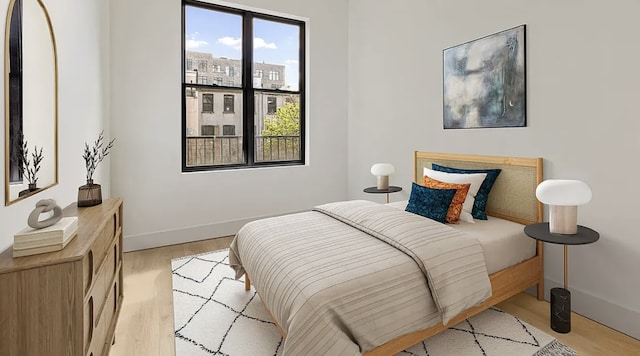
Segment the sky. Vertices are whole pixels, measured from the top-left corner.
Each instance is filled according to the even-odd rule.
[[[227,13],[209,10],[190,6],[186,6],[185,37],[185,45],[187,50],[208,53],[212,53],[214,57],[225,57],[235,59],[241,59],[242,54],[241,47],[242,21],[241,16]],[[298,62],[299,34],[298,27],[270,21],[254,19],[254,60],[258,62],[285,65],[285,84],[290,86],[295,90],[298,86],[299,71]]]

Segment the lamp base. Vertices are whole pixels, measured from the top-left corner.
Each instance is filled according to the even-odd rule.
[[[577,206],[557,206],[551,205],[549,213],[549,225],[550,233],[561,234],[569,234],[569,235],[577,233]]]
[[[571,295],[570,291],[564,288],[552,288],[550,292],[550,313],[551,317],[550,324],[551,329],[559,333],[569,333],[571,330]]]
[[[377,189],[382,190],[390,189],[389,188],[389,176],[377,176]]]

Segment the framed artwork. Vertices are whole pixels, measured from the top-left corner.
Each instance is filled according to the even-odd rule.
[[[526,84],[525,41],[525,24],[443,50],[443,125],[445,129],[509,127],[526,127]]]

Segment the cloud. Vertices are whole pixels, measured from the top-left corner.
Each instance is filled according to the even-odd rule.
[[[218,39],[217,42],[224,45],[231,47],[236,50],[240,50],[242,45],[242,42],[240,38],[236,38],[230,37],[226,36],[228,37],[223,37]]]
[[[295,65],[299,64],[299,61],[295,59],[287,59],[286,61],[285,59],[285,64],[288,65]]]
[[[208,43],[208,42],[202,40],[188,39],[186,42],[186,48],[187,50],[196,49],[206,46]]]
[[[253,41],[254,43],[254,49],[263,48],[273,49],[277,49],[277,45],[274,43],[267,43],[264,39],[257,37],[255,37]]]
[[[231,47],[235,50],[241,50],[242,42],[241,38],[235,38],[227,36],[218,39],[217,42],[223,45]],[[253,39],[254,45],[254,49],[263,48],[273,49],[277,49],[277,45],[274,43],[268,43],[262,38],[257,37]]]
[[[196,33],[191,34],[190,38],[186,40],[185,46],[186,45],[186,50],[197,49],[208,45],[208,42],[203,40],[199,40],[195,39],[199,36],[199,32],[194,32]]]

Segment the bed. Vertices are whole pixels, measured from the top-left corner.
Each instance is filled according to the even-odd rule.
[[[489,169],[498,168],[502,170],[490,193],[487,205],[488,221],[475,224],[444,225],[403,211],[402,203],[385,205],[362,201],[336,202],[317,207],[312,211],[260,220],[245,225],[235,237],[230,250],[230,262],[238,278],[246,273],[246,289],[253,285],[285,338],[284,354],[393,355],[536,284],[537,298],[543,299],[543,261],[542,244],[522,236],[522,224],[541,222],[542,206],[535,197],[535,188],[542,180],[542,159],[415,152],[414,157],[415,182],[421,182],[424,167],[430,168],[433,163],[448,167],[468,169]],[[501,248],[508,244],[493,236],[484,241],[468,236],[495,230],[498,225],[509,235],[519,234],[515,249],[524,250],[512,256]]]

